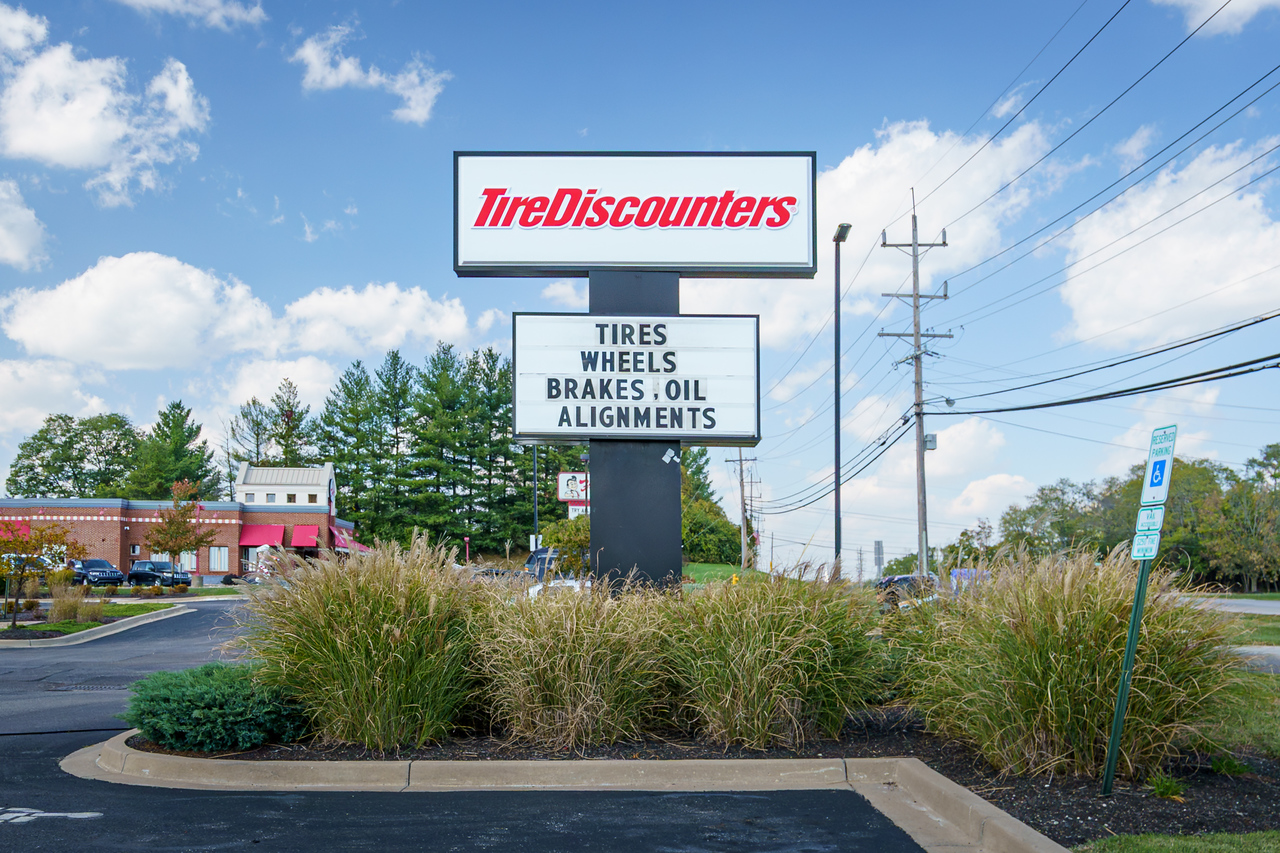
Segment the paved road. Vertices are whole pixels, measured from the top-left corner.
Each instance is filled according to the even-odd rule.
[[[193,603],[194,612],[179,615],[96,640],[73,646],[22,648],[0,648],[0,734],[124,728],[115,715],[126,709],[128,685],[153,671],[185,669],[222,657],[217,647],[233,636],[229,612],[237,602],[209,601]]]
[[[195,611],[77,646],[0,650],[0,850],[211,851],[254,849],[266,851],[465,851],[518,848],[524,853],[655,851],[699,853],[714,851],[884,851],[888,853],[922,853],[911,839],[851,791],[678,794],[613,792],[357,793],[251,793],[191,791],[138,787],[78,779],[61,772],[57,762],[75,750],[100,741],[124,725],[114,716],[125,708],[128,684],[151,671],[187,668],[221,657],[217,647],[232,635],[227,614],[234,602],[197,602]]]
[[[1229,612],[1265,615],[1280,615],[1280,600],[1261,600],[1237,598],[1202,598],[1194,600],[1200,605]]]

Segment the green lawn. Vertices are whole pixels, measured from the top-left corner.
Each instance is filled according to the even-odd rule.
[[[213,587],[193,587],[188,591],[197,596],[205,596],[232,595],[239,594],[243,591],[233,586],[217,586]]]
[[[705,583],[721,580],[729,580],[735,574],[739,575],[739,580],[760,579],[767,577],[767,573],[749,571],[744,574],[740,571],[740,566],[736,564],[719,564],[689,563],[683,567],[683,575],[687,578],[693,578],[695,583]]]
[[[1235,750],[1249,749],[1260,751],[1273,758],[1280,758],[1280,675],[1265,673],[1249,673],[1246,678],[1242,701],[1223,715],[1215,735],[1217,739],[1229,748]]]
[[[133,602],[125,604],[107,604],[104,608],[104,616],[121,618],[140,615],[176,606],[169,602]],[[55,631],[65,634],[71,634],[101,626],[98,622],[81,623],[74,621],[62,621],[55,623],[47,623],[31,626],[32,630]]]
[[[1172,836],[1148,834],[1140,835],[1123,835],[1103,839],[1073,848],[1077,853],[1280,853],[1280,832],[1269,831],[1246,834],[1235,834],[1223,833],[1200,836]]]
[[[1274,616],[1251,614],[1241,614],[1241,618],[1249,631],[1247,645],[1280,645],[1280,616]]]
[[[1234,599],[1245,599],[1275,601],[1280,600],[1280,592],[1270,592],[1268,593],[1230,593],[1218,594],[1210,597]]]

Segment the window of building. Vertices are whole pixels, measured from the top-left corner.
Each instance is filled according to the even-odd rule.
[[[212,573],[228,573],[229,547],[221,546],[223,547],[210,547],[209,552],[209,571]]]
[[[276,503],[276,494],[272,493],[266,493],[266,503]]]
[[[318,502],[318,494],[312,493],[307,496],[308,498],[308,503],[314,504]]]
[[[140,545],[132,544],[130,547],[130,555],[135,556],[140,555]]]
[[[297,503],[297,495],[292,493],[286,495],[286,503],[292,504]]]
[[[182,570],[188,572],[196,572],[198,563],[196,552],[192,551],[187,551],[180,554],[178,560],[174,561],[176,566]]]
[[[244,502],[254,502],[255,498],[255,493],[245,493],[244,498]]]

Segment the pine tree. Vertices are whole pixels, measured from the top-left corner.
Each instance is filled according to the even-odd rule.
[[[221,494],[221,484],[217,478],[213,461],[213,454],[205,440],[200,440],[202,425],[191,422],[191,411],[179,401],[174,401],[158,413],[157,422],[142,441],[137,454],[138,463],[125,482],[125,490],[132,499],[163,499],[171,494],[173,483],[184,480],[197,484],[199,499],[217,499]]]
[[[374,464],[374,489],[378,516],[373,529],[384,538],[407,541],[412,529],[412,504],[413,484],[409,482],[411,439],[415,416],[413,401],[418,371],[394,349],[387,353],[381,366],[375,373],[373,396],[376,415],[379,426],[378,451]]]
[[[452,345],[440,344],[419,375],[414,401],[414,420],[410,430],[411,453],[410,474],[418,483],[418,490],[413,500],[413,522],[434,537],[457,541],[470,533],[464,513],[470,493],[471,475],[467,450],[462,441],[465,421],[466,395],[464,385],[464,365]]]
[[[317,423],[317,443],[321,458],[334,464],[338,489],[337,510],[339,515],[356,523],[360,530],[373,530],[376,514],[374,495],[375,477],[381,452],[381,431],[372,379],[362,361],[355,361],[342,375],[327,398]]]
[[[304,467],[314,460],[313,439],[313,425],[309,417],[310,407],[301,402],[296,384],[285,377],[270,400],[270,437],[278,454],[278,466],[291,468]]]

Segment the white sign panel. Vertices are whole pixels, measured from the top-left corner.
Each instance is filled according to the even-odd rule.
[[[514,430],[516,440],[573,442],[595,438],[672,440],[701,445],[754,446],[760,439],[759,405],[758,316],[624,316],[517,313],[513,315]]]
[[[1133,537],[1131,549],[1131,558],[1135,560],[1147,560],[1154,559],[1158,551],[1160,540],[1160,532],[1139,533]]]
[[[1140,503],[1144,505],[1153,504],[1163,504],[1167,498],[1174,459],[1174,452],[1177,430],[1176,425],[1159,428],[1153,431]]]
[[[588,475],[584,472],[561,472],[558,476],[558,500],[563,501],[586,501],[588,492]]]
[[[590,270],[627,269],[674,271],[687,276],[757,276],[812,277],[816,271],[816,153],[627,153],[501,153],[455,152],[455,272],[460,275],[581,275]]]
[[[1162,529],[1165,511],[1165,507],[1161,506],[1143,507],[1139,512],[1136,527],[1136,531],[1140,533],[1154,531],[1158,532]]]
[[[589,515],[588,508],[583,504],[570,504],[568,507],[568,519],[571,520],[575,519],[583,515]]]

